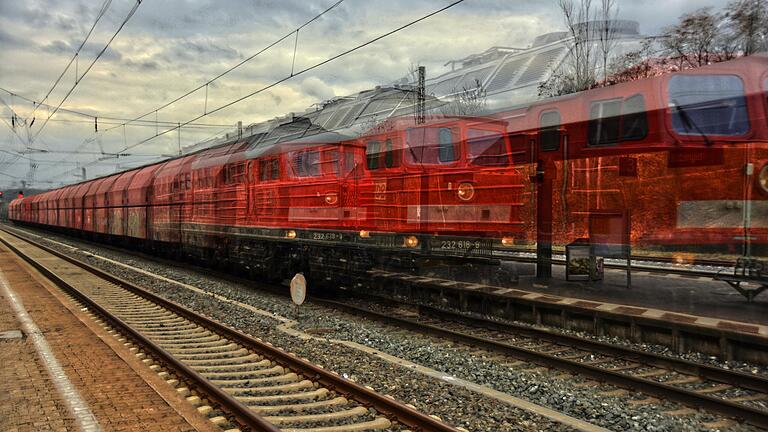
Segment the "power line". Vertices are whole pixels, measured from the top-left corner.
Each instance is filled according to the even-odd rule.
[[[117,36],[137,10],[140,5],[142,0],[136,0],[136,4],[132,8],[126,17],[106,44],[89,65],[80,77],[71,88],[53,111],[47,118],[36,134],[31,138],[30,143],[31,143],[41,134],[51,117],[56,114],[56,113],[61,106],[73,92],[77,86],[87,74],[107,49],[111,43]]]
[[[206,88],[212,83],[233,71],[253,59],[265,52],[294,34],[298,35],[299,31],[341,4],[345,0],[339,0],[298,27],[292,30],[276,40],[237,64],[197,87],[170,101],[137,117],[122,124],[107,129],[106,131],[121,127],[141,119],[151,114],[163,109],[196,92],[201,89]]]
[[[407,23],[393,30],[387,32],[365,42],[322,61],[279,79],[264,87],[200,115],[190,120],[126,147],[118,153],[123,152],[180,128],[186,125],[209,115],[215,113],[272,88],[295,77],[320,67],[352,53],[425,20],[457,5],[464,2],[466,0],[457,0],[439,9]]]
[[[66,72],[68,71],[72,64],[77,58],[80,52],[90,37],[100,19],[104,16],[107,10],[111,4],[112,0],[105,0],[93,24],[84,39],[67,65],[56,80],[50,89],[43,98],[40,103],[43,104],[48,98],[60,81]],[[36,111],[37,107],[34,107],[30,117],[32,117]],[[76,82],[78,81],[77,75],[75,78]]]
[[[214,113],[222,110],[274,87],[295,77],[303,74],[350,54],[423,21],[447,10],[465,1],[466,0],[457,0],[443,7],[394,29],[369,40],[365,42],[306,68],[292,74],[284,77],[264,87],[196,117],[192,119],[145,139],[124,148],[116,153],[122,153],[161,136],[185,126],[195,121]],[[73,171],[72,170],[50,177],[47,180],[58,178]]]
[[[100,124],[124,124],[118,122],[130,122],[132,119],[110,116],[90,114],[70,109],[60,108],[58,112],[63,112],[84,117],[87,117],[91,119],[88,123],[92,123],[93,119],[98,119]],[[26,101],[38,106],[44,106],[50,108],[55,108],[54,106],[44,103],[40,103],[29,98],[4,88],[0,86],[0,90],[12,96]],[[172,121],[138,120],[133,123],[140,122],[145,124],[139,126],[154,126],[157,124],[175,125],[179,122]],[[219,127],[233,127],[235,124],[212,124],[194,123],[189,126]],[[52,119],[49,121],[68,121],[66,120]],[[102,122],[102,120],[112,121],[113,123]]]

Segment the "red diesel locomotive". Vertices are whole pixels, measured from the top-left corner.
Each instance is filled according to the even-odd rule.
[[[368,268],[381,260],[412,267],[421,256],[457,260],[495,258],[494,252],[542,241],[561,246],[585,237],[594,243],[646,249],[665,248],[702,250],[715,247],[736,254],[768,254],[768,57],[755,56],[686,71],[595,89],[498,113],[489,118],[434,116],[417,125],[412,118],[390,118],[357,138],[322,130],[281,141],[258,135],[178,158],[13,201],[9,207],[9,219],[163,251],[168,251],[209,262],[235,263],[253,271],[283,277],[297,271],[330,275],[342,271]]]

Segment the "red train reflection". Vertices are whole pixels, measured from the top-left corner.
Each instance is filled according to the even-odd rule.
[[[755,56],[684,72],[596,89],[498,113],[491,118],[434,116],[418,126],[412,118],[391,118],[356,139],[325,132],[298,139],[254,146],[251,137],[161,163],[13,201],[9,211],[10,219],[92,234],[104,240],[118,240],[206,259],[240,262],[250,267],[288,272],[313,267],[348,268],[386,257],[438,255],[453,257],[490,257],[494,251],[541,242],[564,245],[583,237],[601,244],[631,244],[634,249],[718,249],[732,252],[768,255],[768,57]]]

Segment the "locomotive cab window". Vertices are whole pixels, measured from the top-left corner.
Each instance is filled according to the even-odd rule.
[[[540,117],[540,125],[539,136],[540,146],[542,151],[554,151],[559,149],[561,132],[560,129],[560,115],[558,110],[543,112]]]
[[[346,150],[344,153],[344,169],[343,173],[342,173],[344,177],[348,176],[357,166],[356,156],[354,151]]]
[[[412,128],[407,130],[406,145],[409,148],[405,152],[406,161],[412,164],[431,165],[448,164],[456,161],[458,153],[456,147],[457,142],[455,130],[451,128]]]
[[[400,165],[399,160],[399,156],[398,152],[395,147],[394,141],[391,139],[387,139],[384,144],[384,167],[389,168],[397,167]]]
[[[672,118],[672,125],[675,132],[681,135],[710,135],[733,136],[746,134],[749,130],[749,123],[743,81],[736,75],[676,75],[671,78],[668,85],[669,100]]]
[[[504,166],[509,165],[509,154],[503,134],[497,131],[493,131],[480,129],[467,129],[467,159],[471,165],[480,166]]]
[[[261,159],[263,160],[259,160],[259,180],[261,181],[265,181],[269,180],[270,176],[270,162],[269,160],[265,160]]]
[[[338,176],[339,172],[340,164],[340,155],[338,150],[334,149],[330,150],[325,150],[323,153],[322,171],[323,175]]]
[[[306,151],[296,152],[293,157],[293,163],[294,174],[298,177],[315,177],[321,175],[321,156],[320,151],[315,150],[313,151]]]
[[[263,159],[259,161],[259,177],[260,181],[266,181],[275,180],[279,178],[279,164],[277,159]]]
[[[366,165],[369,170],[374,170],[379,169],[379,165],[381,149],[381,141],[368,141],[366,144]]]

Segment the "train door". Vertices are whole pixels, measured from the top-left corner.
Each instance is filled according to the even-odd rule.
[[[534,171],[531,178],[535,186],[534,200],[536,204],[535,221],[536,231],[537,277],[546,278],[551,277],[551,269],[553,230],[553,202],[554,198],[553,189],[554,182],[557,177],[557,172],[555,163],[558,158],[558,153],[561,149],[562,132],[560,111],[554,109],[541,112],[539,119],[538,137],[531,144],[531,165]]]
[[[278,204],[278,181],[280,177],[280,163],[279,158],[276,154],[275,156],[259,159],[258,165],[259,187],[255,189],[254,200],[255,201],[256,213],[259,223],[263,225],[272,225],[276,219],[276,207]]]
[[[366,166],[371,175],[366,191],[360,190],[361,198],[364,193],[368,198],[367,206],[370,213],[366,219],[371,221],[374,229],[384,231],[399,231],[410,229],[401,225],[405,222],[411,223],[413,218],[412,212],[415,203],[411,195],[421,190],[415,185],[411,185],[409,181],[418,181],[418,177],[411,175],[400,169],[401,163],[401,147],[399,134],[393,133],[385,135],[371,137],[365,140],[365,150]]]
[[[351,145],[342,145],[339,147],[340,167],[339,178],[343,199],[340,204],[344,210],[350,212],[348,224],[350,228],[361,229],[359,223],[364,217],[363,211],[360,202],[360,181],[363,171],[363,157],[360,150]]]
[[[750,117],[757,119],[759,115],[749,115],[748,110],[760,109],[756,104],[748,107],[747,90],[750,83],[736,74],[689,73],[672,76],[666,84],[671,107],[671,130],[684,145],[689,157],[676,164],[682,166],[678,171],[690,173],[690,177],[696,176],[697,184],[711,185],[701,194],[689,181],[680,190],[676,227],[690,237],[686,242],[697,244],[718,243],[726,245],[731,253],[748,255],[752,253],[753,231],[755,227],[754,212],[754,161],[757,156],[759,146],[750,136],[757,125],[750,125]],[[699,234],[706,231],[712,233],[706,239]],[[756,85],[752,92],[760,91]]]

